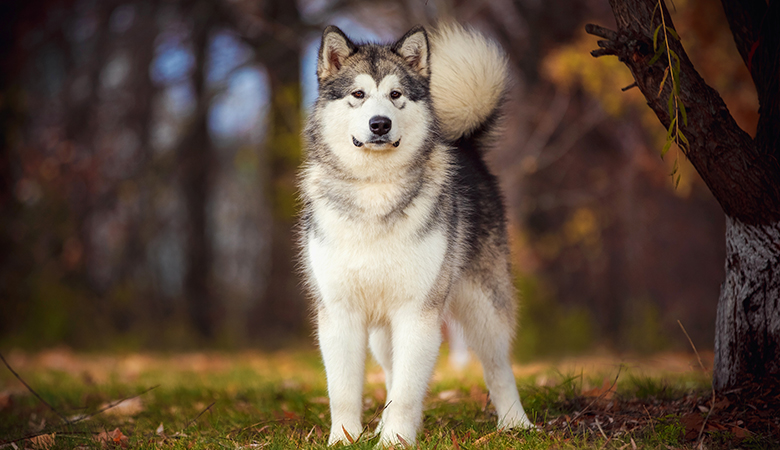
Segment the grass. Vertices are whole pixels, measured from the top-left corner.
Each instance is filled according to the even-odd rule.
[[[75,354],[59,350],[37,354],[12,353],[7,359],[17,372],[56,412],[35,397],[4,367],[0,371],[0,449],[12,439],[19,448],[82,448],[197,449],[227,448],[302,449],[326,448],[329,415],[323,368],[315,351],[307,350],[269,355],[252,353],[230,354],[143,355],[112,356]],[[418,437],[419,449],[501,449],[505,448],[546,449],[593,448],[620,449],[693,448],[694,443],[684,441],[685,429],[676,414],[652,418],[645,425],[622,431],[579,423],[586,409],[609,408],[608,399],[651,402],[709,390],[706,377],[695,370],[665,373],[654,362],[625,368],[608,358],[585,371],[588,363],[536,364],[516,368],[518,384],[528,415],[546,431],[495,432],[496,420],[477,364],[472,364],[462,371],[452,371],[444,359],[438,366],[426,404],[423,430]],[[350,448],[369,449],[377,443],[370,436],[384,402],[383,378],[377,365],[369,365],[364,393],[364,423],[368,424],[364,435]],[[64,425],[58,413],[72,420],[103,409],[123,399],[128,400],[101,413],[69,425]],[[43,433],[34,441],[20,438]],[[609,417],[597,415],[607,428]]]

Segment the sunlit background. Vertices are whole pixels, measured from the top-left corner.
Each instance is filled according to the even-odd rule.
[[[0,146],[0,346],[35,349],[60,345],[83,349],[275,348],[312,345],[308,301],[295,272],[296,168],[301,158],[301,124],[316,95],[315,64],[321,29],[335,23],[357,41],[393,41],[415,23],[430,25],[446,17],[474,26],[500,43],[508,54],[514,80],[506,106],[503,136],[488,157],[501,182],[509,210],[514,262],[522,304],[516,354],[520,360],[602,350],[649,352],[688,347],[676,321],[680,319],[700,349],[713,346],[715,311],[724,262],[724,213],[677,149],[660,158],[666,133],[635,88],[622,92],[634,80],[617,58],[591,58],[596,39],[583,33],[585,22],[615,28],[607,0],[420,0],[363,2],[354,0],[190,0],[28,0],[0,4]],[[706,81],[719,91],[744,130],[755,132],[757,103],[753,86],[732,41],[720,3],[702,0],[675,0],[671,15],[689,55]],[[683,177],[676,189],[669,173],[677,160]]]

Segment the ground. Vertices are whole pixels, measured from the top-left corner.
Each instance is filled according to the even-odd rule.
[[[6,367],[0,367],[0,448],[277,448],[325,448],[329,418],[323,371],[316,351],[309,349],[276,353],[98,354],[75,353],[65,348],[35,353],[11,351],[4,354],[9,366],[29,385],[29,389]],[[613,449],[780,448],[780,389],[776,386],[755,386],[713,397],[709,382],[712,354],[702,354],[702,366],[695,355],[679,353],[639,357],[604,355],[514,365],[525,409],[541,431],[495,432],[496,418],[480,375],[479,365],[472,361],[460,370],[453,369],[445,356],[438,365],[426,404],[424,426],[417,446],[422,449],[447,448],[524,448],[541,449],[584,448]],[[373,448],[377,441],[370,435],[384,404],[383,374],[373,363],[368,367],[364,401],[364,422],[368,424],[363,435],[355,437],[355,448]]]

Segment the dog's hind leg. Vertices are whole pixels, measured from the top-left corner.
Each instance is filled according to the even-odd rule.
[[[392,348],[392,336],[389,327],[384,326],[372,329],[369,335],[369,345],[373,355],[384,371],[386,390],[386,396],[389,396],[392,384],[392,359],[393,355]],[[383,428],[385,415],[382,414],[380,422],[374,432],[374,435],[379,434]]]
[[[320,306],[317,312],[318,337],[326,372],[332,424],[329,440],[329,445],[339,442],[347,444],[358,439],[362,431],[361,420],[362,397],[366,352],[367,330],[364,318],[344,308]]]
[[[514,376],[511,368],[510,353],[513,335],[514,313],[510,297],[501,302],[492,297],[501,294],[501,289],[483,289],[480,285],[467,281],[463,281],[452,308],[455,315],[463,327],[466,341],[479,358],[483,368],[484,378],[497,412],[499,429],[518,428],[532,428],[533,424],[529,420],[521,404]],[[507,288],[507,295],[512,295],[511,290]]]
[[[384,371],[386,388],[387,392],[390,393],[392,382],[392,356],[393,358],[391,333],[389,327],[382,326],[372,329],[369,338],[369,345],[373,355]]]

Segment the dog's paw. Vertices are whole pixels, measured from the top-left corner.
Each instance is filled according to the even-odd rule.
[[[357,442],[360,437],[361,433],[360,429],[349,431],[343,426],[338,427],[334,426],[331,430],[330,437],[329,435],[328,445],[331,446],[341,443],[340,444],[348,445]]]
[[[519,430],[540,430],[533,422],[531,422],[524,411],[512,411],[508,414],[499,420],[498,426],[498,430],[508,430],[512,429]]]
[[[413,438],[405,438],[399,434],[395,433],[394,434],[382,432],[380,439],[375,448],[376,450],[403,449],[412,447],[415,442]]]

